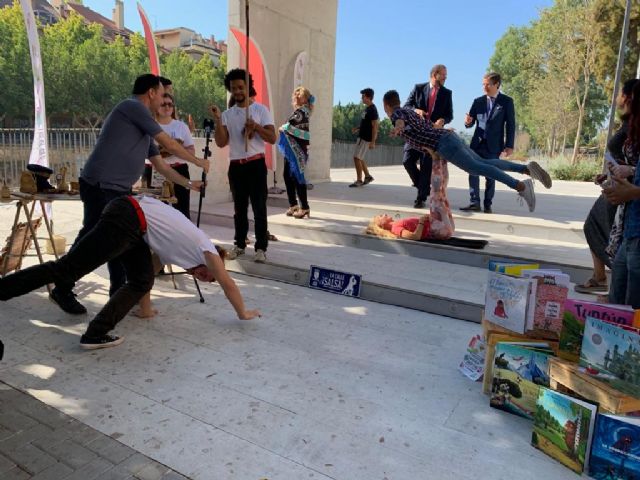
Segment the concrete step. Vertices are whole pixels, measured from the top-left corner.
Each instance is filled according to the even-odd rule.
[[[331,244],[316,240],[294,238],[278,235],[279,240],[269,244],[266,264],[258,264],[253,261],[253,247],[247,248],[245,255],[227,263],[229,271],[308,287],[310,266],[315,265],[344,272],[362,275],[363,284],[360,297],[365,300],[408,308],[474,322],[480,322],[484,301],[487,272],[486,267],[469,266],[411,256],[401,253],[363,248],[359,245],[353,246]],[[230,247],[234,229],[215,225],[202,225],[203,230],[216,242]],[[327,301],[331,302],[332,293],[328,293]]]
[[[315,265],[334,270],[362,275],[361,299],[404,307],[479,323],[484,303],[484,288],[488,272],[482,268],[448,264],[432,260],[418,259],[395,253],[384,253],[353,247],[334,245],[312,240],[294,239],[279,235],[279,241],[270,242],[267,254],[267,263],[260,264],[253,262],[253,247],[249,245],[245,254],[236,260],[226,262],[229,271],[308,287],[310,266]],[[230,241],[233,237],[233,229],[214,225],[200,225],[213,240],[230,248]],[[327,302],[331,302],[332,293],[327,293]]]
[[[586,244],[583,232],[583,221],[557,221],[544,219],[537,217],[520,216],[511,214],[487,214],[480,212],[461,212],[457,210],[452,210],[457,231],[467,231],[527,238],[548,241],[557,241],[582,245]],[[428,209],[418,209],[393,204],[389,205],[374,203],[363,203],[356,201],[313,198],[312,205],[312,214],[321,213],[336,215],[344,215],[368,219],[379,214],[386,214],[397,218],[414,216],[428,212]],[[289,206],[286,196],[279,196],[271,195],[268,200],[268,206],[285,209]]]
[[[411,257],[473,267],[486,268],[490,259],[505,261],[531,262],[540,263],[543,268],[558,268],[569,274],[574,282],[582,282],[591,276],[591,257],[586,243],[578,244],[573,242],[553,241],[521,237],[513,235],[489,234],[457,229],[456,236],[489,240],[489,245],[481,250],[476,250],[414,241],[381,239],[363,233],[369,218],[323,212],[313,209],[311,218],[300,220],[285,216],[284,209],[277,207],[270,207],[269,230],[273,234],[299,240],[308,240],[380,252],[406,255]],[[208,223],[233,228],[233,204],[219,204],[215,210],[204,217]],[[415,209],[402,214],[406,216],[415,215]]]

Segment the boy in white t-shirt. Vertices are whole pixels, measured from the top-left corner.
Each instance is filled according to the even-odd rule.
[[[267,218],[267,169],[265,161],[265,143],[276,144],[276,133],[272,115],[265,106],[250,100],[246,83],[246,71],[241,69],[232,69],[225,77],[225,86],[232,96],[235,104],[223,113],[215,105],[210,109],[215,120],[215,143],[221,148],[229,145],[230,149],[229,156],[230,160],[228,175],[234,206],[235,245],[227,257],[233,259],[244,253],[249,225],[247,213],[250,201],[253,209],[256,239],[254,261],[261,263],[265,262],[268,243]],[[245,136],[249,138],[245,149]],[[253,88],[253,82],[250,77],[249,84]],[[250,115],[247,121],[247,107]]]
[[[55,283],[57,287],[72,284],[108,261],[117,258],[124,266],[127,278],[126,283],[117,290],[90,323],[79,343],[83,349],[96,349],[119,345],[124,339],[108,333],[153,286],[154,275],[149,247],[159,256],[162,263],[179,265],[201,281],[217,281],[241,320],[249,320],[261,315],[258,310],[247,310],[238,287],[228,274],[216,248],[207,236],[177,210],[155,199],[148,197],[122,196],[110,202],[105,208],[97,224],[71,248],[69,252],[58,260],[24,269],[0,279],[0,300],[5,301],[24,294],[50,283]]]

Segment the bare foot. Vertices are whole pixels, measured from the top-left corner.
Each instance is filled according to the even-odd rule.
[[[153,308],[149,310],[138,309],[132,312],[132,316],[133,315],[139,318],[145,319],[149,319],[154,317],[158,314],[158,310]]]

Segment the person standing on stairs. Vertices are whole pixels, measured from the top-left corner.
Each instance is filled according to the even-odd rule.
[[[307,197],[307,184],[305,176],[306,165],[308,160],[308,151],[310,139],[309,122],[315,99],[307,88],[299,85],[292,94],[292,103],[294,111],[286,123],[279,128],[280,133],[278,147],[285,159],[284,168],[284,179],[286,187],[289,205],[286,215],[300,219],[310,216],[310,210]],[[298,205],[298,198],[301,204]]]
[[[215,143],[220,148],[230,145],[229,153],[230,163],[228,172],[229,182],[234,204],[235,245],[227,254],[227,259],[234,259],[245,253],[246,243],[249,226],[247,211],[250,201],[254,216],[256,240],[254,262],[265,263],[268,244],[267,213],[267,168],[265,160],[265,143],[275,144],[276,136],[273,117],[265,106],[257,102],[251,102],[249,94],[254,82],[249,74],[249,85],[246,85],[247,72],[242,69],[233,69],[226,74],[224,81],[226,89],[230,92],[236,103],[222,114],[217,106],[211,106],[211,112],[215,121]],[[247,121],[247,108],[250,116]],[[245,136],[249,137],[245,144]]]

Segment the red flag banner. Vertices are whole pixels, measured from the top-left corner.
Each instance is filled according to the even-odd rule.
[[[149,55],[151,73],[155,75],[160,75],[160,66],[156,43],[150,23],[144,10],[138,1],[137,8],[140,16],[144,31],[145,39]]]
[[[256,92],[256,101],[264,105],[271,110],[271,92],[269,86],[269,81],[262,53],[252,38],[249,38],[249,70],[251,74]],[[238,29],[232,28],[230,29],[240,46],[241,60],[240,64],[244,66],[246,64],[245,57],[247,36]],[[265,159],[268,170],[275,171],[275,156],[273,150],[273,145],[265,144]]]

